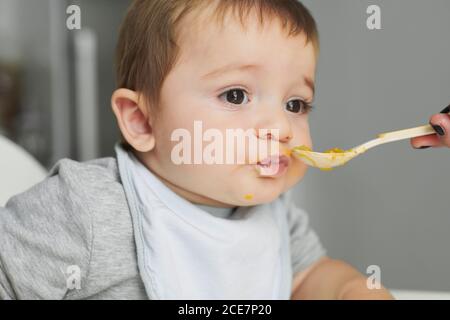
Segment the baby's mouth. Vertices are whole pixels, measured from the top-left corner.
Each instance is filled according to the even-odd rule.
[[[285,155],[272,155],[256,163],[255,168],[258,172],[260,176],[273,177],[277,177],[282,175],[286,172],[290,162],[290,158]]]

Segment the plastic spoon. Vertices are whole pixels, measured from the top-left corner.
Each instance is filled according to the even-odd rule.
[[[308,165],[319,168],[323,170],[330,170],[335,167],[344,165],[350,160],[372,148],[379,145],[400,140],[409,139],[414,137],[427,135],[436,133],[430,125],[425,125],[423,126],[379,134],[377,138],[355,147],[349,150],[332,149],[325,152],[315,152],[305,146],[300,146],[292,148],[292,154],[300,159]]]

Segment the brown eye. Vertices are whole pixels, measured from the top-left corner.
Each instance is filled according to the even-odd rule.
[[[239,104],[246,103],[248,102],[248,98],[245,91],[241,89],[232,89],[227,91],[220,95],[220,97],[224,97],[228,103],[239,105]]]
[[[310,108],[308,104],[302,100],[296,99],[297,100],[292,100],[287,102],[286,106],[286,110],[295,113],[303,113],[308,112]]]

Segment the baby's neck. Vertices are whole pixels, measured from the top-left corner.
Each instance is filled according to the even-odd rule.
[[[197,207],[207,212],[216,217],[225,219],[230,217],[234,212],[237,208],[238,207],[220,207],[207,205],[201,204],[195,204]]]

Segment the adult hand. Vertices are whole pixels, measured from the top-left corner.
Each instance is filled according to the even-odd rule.
[[[439,113],[432,115],[429,122],[436,132],[436,134],[432,135],[422,136],[411,139],[411,144],[414,148],[419,149],[424,149],[432,147],[450,147],[450,104]]]

